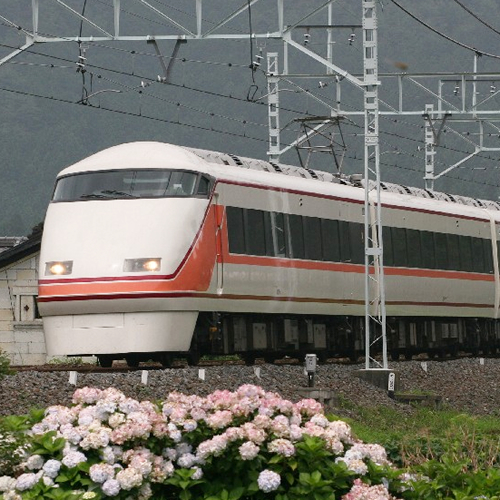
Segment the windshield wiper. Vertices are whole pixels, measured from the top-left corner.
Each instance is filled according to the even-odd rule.
[[[122,197],[131,198],[137,198],[137,196],[131,194],[126,192],[115,190],[102,190],[102,191],[91,193],[81,195],[79,199],[113,199]]]
[[[100,193],[114,197],[116,196],[119,197],[137,198],[137,196],[131,194],[123,191],[115,190],[102,190]]]

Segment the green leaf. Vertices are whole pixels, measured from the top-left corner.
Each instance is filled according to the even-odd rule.
[[[233,489],[232,489],[229,494],[228,500],[237,500],[244,494],[245,490],[245,488],[243,487],[237,487]]]

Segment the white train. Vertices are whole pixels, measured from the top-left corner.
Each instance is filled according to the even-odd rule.
[[[324,172],[156,142],[135,142],[112,147],[66,168],[58,176],[45,221],[40,260],[39,309],[43,318],[48,355],[97,355],[102,365],[109,365],[113,359],[124,358],[132,365],[151,358],[169,365],[174,355],[185,354],[193,362],[206,353],[240,353],[249,363],[259,356],[269,359],[315,351],[320,356],[356,356],[363,351],[364,296],[363,189],[357,184]],[[499,348],[499,323],[500,287],[498,250],[500,206],[496,203],[383,183],[383,237],[389,346],[392,356],[411,355],[423,351],[439,354],[460,349],[489,352]]]

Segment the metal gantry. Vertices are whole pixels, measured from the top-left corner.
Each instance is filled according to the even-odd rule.
[[[383,259],[382,224],[380,191],[380,169],[379,124],[378,71],[377,16],[375,0],[363,0],[363,55],[364,107],[365,117],[364,140],[364,181],[365,185],[364,218],[365,266],[365,369],[378,368],[388,369],[387,352],[386,325],[385,291]],[[373,347],[382,345],[382,363],[373,357]],[[374,179],[373,185],[370,180]]]
[[[500,72],[478,73],[479,52],[475,54],[472,72],[408,73],[404,67],[399,72],[382,74],[378,70],[377,19],[376,0],[360,0],[362,11],[362,25],[335,25],[333,21],[333,7],[337,0],[327,0],[312,9],[296,23],[285,24],[285,0],[276,0],[275,25],[272,30],[272,15],[266,16],[266,28],[224,32],[237,17],[246,14],[262,0],[249,0],[206,29],[203,15],[204,0],[193,0],[195,22],[191,26],[167,13],[165,4],[158,8],[148,0],[129,0],[127,4],[137,6],[151,13],[166,24],[159,33],[127,34],[122,18],[123,9],[121,0],[112,0],[112,20],[93,19],[74,10],[66,0],[52,0],[55,4],[94,34],[87,36],[71,33],[46,34],[39,31],[41,17],[40,0],[31,0],[31,27],[21,26],[0,14],[0,20],[25,37],[25,42],[0,59],[0,66],[27,51],[36,44],[67,43],[90,44],[104,41],[149,42],[153,44],[165,75],[163,82],[168,84],[169,70],[156,42],[163,40],[176,41],[172,62],[181,42],[220,40],[278,41],[282,43],[280,52],[274,51],[267,54],[267,86],[269,158],[278,161],[281,155],[309,141],[312,135],[321,133],[341,118],[364,119],[365,245],[365,345],[367,367],[381,364],[371,356],[372,345],[382,342],[382,368],[387,366],[385,295],[380,192],[380,154],[379,137],[379,117],[405,117],[424,120],[425,178],[426,188],[433,189],[435,181],[483,151],[500,151],[496,145],[487,144],[485,127],[491,127],[496,137],[500,136],[500,112],[493,99],[499,94]],[[280,87],[283,81],[326,108],[327,113],[298,138],[283,145],[280,115],[280,94],[291,90]],[[363,75],[353,74],[335,64],[333,55],[334,33],[344,29],[363,29]],[[436,174],[436,156],[444,126],[474,150],[459,161]],[[295,83],[302,79],[326,79],[335,89],[335,105]],[[290,72],[292,53],[306,57],[322,66],[323,71],[318,74]],[[321,55],[318,48],[296,40],[296,32],[306,30],[307,35],[314,30],[326,32],[325,56]],[[359,94],[361,104],[354,109],[342,107],[342,90],[346,85]],[[478,126],[477,139],[453,129],[458,123]],[[429,98],[425,103],[404,97],[415,88]],[[326,24],[308,22],[326,11]],[[85,99],[105,91],[99,90]],[[385,88],[390,90],[382,96]]]

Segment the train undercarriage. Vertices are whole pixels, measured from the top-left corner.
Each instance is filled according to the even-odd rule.
[[[113,359],[125,358],[129,366],[138,366],[140,362],[157,361],[166,367],[171,366],[176,357],[185,357],[190,365],[197,365],[203,355],[238,355],[251,366],[259,357],[270,363],[287,357],[303,360],[306,354],[316,354],[320,362],[333,358],[347,358],[354,362],[359,361],[365,355],[365,317],[343,316],[313,316],[258,314],[200,313],[191,344],[190,352],[184,353],[157,353],[147,352],[106,355],[98,355],[101,366],[111,366]],[[496,355],[500,350],[500,322],[494,319],[476,318],[457,318],[387,317],[387,352],[392,360],[409,359],[420,355],[440,359],[460,354],[481,355]],[[372,328],[374,337],[379,335],[375,323]],[[371,355],[378,356],[371,347]]]

